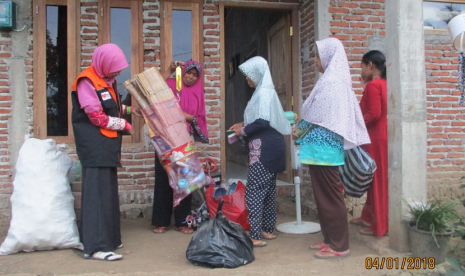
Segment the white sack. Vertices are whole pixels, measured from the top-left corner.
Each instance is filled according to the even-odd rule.
[[[72,165],[72,161],[65,153],[57,151],[55,141],[51,139],[43,140],[31,138],[25,141],[20,150],[16,166],[16,175],[13,183],[14,189],[11,198],[12,217],[8,234],[0,249],[0,255],[5,255],[23,251],[45,250],[71,248],[82,248],[79,237],[74,210],[74,198],[67,177],[68,171]]]

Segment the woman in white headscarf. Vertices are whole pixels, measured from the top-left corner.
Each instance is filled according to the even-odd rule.
[[[317,42],[315,62],[318,69],[323,74],[302,106],[302,119],[293,130],[293,134],[300,146],[300,162],[308,165],[324,241],[309,247],[313,250],[321,250],[313,255],[317,258],[336,258],[349,256],[349,243],[347,213],[342,185],[339,174],[339,166],[344,164],[344,150],[350,149],[357,146],[370,143],[369,138],[359,104],[353,91],[349,65],[343,45],[337,38],[329,38]]]
[[[270,240],[277,237],[272,234],[276,223],[276,208],[275,203],[276,175],[286,169],[286,148],[283,135],[288,135],[292,132],[290,125],[284,114],[283,109],[274,87],[267,61],[263,58],[258,56],[250,59],[238,67],[246,77],[248,85],[255,90],[245,110],[243,123],[237,123],[230,128],[237,136],[241,135],[247,138],[250,150],[249,157],[249,168],[246,189],[246,203],[249,214],[249,222],[251,226],[250,235],[255,247],[262,247],[266,245],[262,238]]]

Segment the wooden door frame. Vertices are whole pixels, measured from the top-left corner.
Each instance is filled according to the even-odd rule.
[[[220,146],[221,174],[224,180],[226,176],[226,146],[225,135],[226,131],[225,120],[225,78],[226,74],[225,69],[226,62],[225,57],[225,45],[224,22],[225,13],[224,12],[225,7],[242,8],[248,8],[271,9],[287,11],[291,12],[291,22],[293,27],[292,46],[291,62],[292,66],[292,84],[294,95],[294,112],[300,115],[300,88],[301,84],[300,71],[300,44],[299,35],[300,31],[299,20],[299,3],[293,4],[265,3],[230,2],[226,1],[219,1],[218,3],[220,18],[220,105],[221,109],[220,130]]]

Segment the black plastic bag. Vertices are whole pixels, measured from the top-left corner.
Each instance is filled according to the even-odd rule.
[[[186,258],[195,265],[211,268],[234,268],[251,263],[254,259],[253,246],[253,242],[241,226],[237,223],[230,221],[223,215],[221,211],[224,202],[222,198],[219,204],[216,217],[212,218],[207,222],[203,223],[194,235],[186,251]]]

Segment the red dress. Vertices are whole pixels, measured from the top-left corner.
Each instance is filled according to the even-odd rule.
[[[377,168],[374,174],[373,185],[367,192],[367,200],[363,209],[361,218],[365,221],[371,224],[371,229],[374,235],[380,237],[384,235],[388,230],[388,135],[387,112],[387,80],[378,78],[368,83],[366,87],[360,105],[369,135],[372,143],[364,146],[376,162]]]

